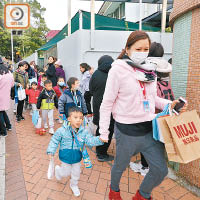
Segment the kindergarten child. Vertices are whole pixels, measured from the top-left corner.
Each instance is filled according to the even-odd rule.
[[[63,77],[58,77],[58,79],[57,86],[56,86],[53,88],[56,93],[56,94],[59,100],[60,97],[63,93],[67,87],[66,88],[66,84],[65,81]],[[63,119],[62,114],[59,114],[59,123],[62,124],[63,123]]]
[[[45,73],[44,69],[40,69],[39,71],[38,84],[41,84],[42,78],[42,77]]]
[[[57,86],[53,87],[54,91],[55,91],[58,98],[58,100],[63,93],[66,88],[66,85],[63,77],[58,77],[58,79]]]
[[[42,81],[38,82],[38,90],[41,92],[44,88],[44,83],[47,79],[47,75],[45,74],[43,74],[41,78],[41,80]]]
[[[55,154],[59,144],[60,144],[59,154],[59,158],[62,162],[61,166],[55,165],[55,176],[57,180],[61,180],[63,176],[64,177],[71,176],[70,187],[72,191],[75,196],[80,196],[80,192],[78,186],[78,182],[80,178],[81,168],[82,153],[80,149],[83,149],[84,144],[91,146],[98,146],[103,144],[99,137],[93,136],[89,134],[87,130],[82,127],[83,119],[83,114],[81,109],[77,107],[71,107],[68,111],[68,121],[69,122],[65,121],[62,127],[58,129],[52,137],[47,150],[47,154],[49,154],[51,158]]]
[[[31,89],[29,89],[29,85],[27,85],[26,94],[27,95],[29,96],[29,104],[31,104],[32,108],[31,112],[30,113],[31,116],[36,109],[37,111],[37,105],[36,107],[38,96],[39,98],[40,92],[37,88],[37,84],[36,82],[32,82],[31,85]]]
[[[50,134],[54,134],[54,115],[53,117],[54,109],[54,105],[57,109],[58,107],[58,99],[55,92],[52,87],[52,83],[50,80],[46,80],[44,83],[44,88],[40,94],[37,103],[37,109],[41,109],[42,111],[42,118],[45,130],[46,129],[48,129],[47,120],[47,116],[49,120],[49,128],[50,126],[49,132]]]
[[[71,107],[77,106],[75,107],[80,107],[84,115],[87,115],[87,109],[84,98],[83,97],[81,93],[78,89],[80,84],[78,79],[74,77],[70,77],[67,83],[69,88],[70,89],[66,89],[59,99],[58,103],[58,107],[59,113],[65,115],[67,119],[68,115],[68,109]]]

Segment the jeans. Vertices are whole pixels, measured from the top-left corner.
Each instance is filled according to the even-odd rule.
[[[7,128],[11,128],[10,120],[9,119],[7,113],[4,111],[0,111],[0,132],[1,134],[5,134],[7,132],[6,129]]]

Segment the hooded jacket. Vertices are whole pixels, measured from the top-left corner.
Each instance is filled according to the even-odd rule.
[[[57,84],[56,69],[54,65],[55,64],[50,63],[46,72],[47,76],[48,79],[52,81],[52,83],[53,87],[57,85]]]
[[[99,114],[100,106],[102,102],[106,84],[107,79],[109,70],[111,69],[111,65],[113,62],[114,61],[112,57],[108,56],[105,55],[100,58],[98,62],[98,68],[94,73],[91,78],[89,85],[89,89],[91,94],[93,97],[93,115],[94,113],[93,122],[96,125],[100,124],[99,123]]]
[[[98,137],[92,135],[85,129],[81,126],[77,134],[76,133],[78,140],[80,146],[78,146],[75,140],[72,136],[72,132],[70,131],[70,127],[67,123],[66,121],[65,121],[62,127],[58,129],[57,130],[52,137],[48,146],[47,150],[47,154],[51,154],[53,155],[55,154],[58,147],[60,144],[59,155],[60,160],[66,163],[70,163],[70,156],[69,159],[65,153],[66,151],[64,150],[75,150],[75,151],[82,149],[84,145],[85,144],[89,146],[96,146],[103,145],[103,144]]]
[[[66,89],[62,95],[60,96],[58,104],[59,113],[64,114],[65,114],[67,118],[68,116],[68,110],[70,107],[74,107],[78,106],[81,107],[83,114],[86,115],[87,113],[87,109],[85,101],[80,91],[77,90],[76,92],[77,100],[77,105],[74,101],[74,98],[72,97],[74,97],[70,89]]]
[[[108,132],[110,121],[110,116],[112,112],[114,120],[118,122],[124,124],[132,124],[144,122],[151,121],[155,118],[156,114],[155,113],[155,108],[163,110],[166,105],[172,101],[161,98],[157,96],[157,81],[149,83],[144,83],[146,91],[146,96],[149,102],[149,112],[145,112],[143,103],[144,101],[143,91],[138,80],[137,81],[135,72],[132,67],[122,60],[117,60],[112,64],[112,68],[109,72],[104,95],[102,103],[100,109],[100,134],[101,134],[100,138],[108,140],[109,130]]]

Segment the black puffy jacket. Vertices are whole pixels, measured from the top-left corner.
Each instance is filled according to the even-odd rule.
[[[114,61],[112,57],[105,55],[100,58],[98,62],[98,69],[95,71],[90,80],[89,88],[90,92],[93,97],[93,115],[94,113],[93,121],[95,125],[99,125],[99,114],[100,106],[102,102],[106,84],[107,79],[109,70],[111,69],[111,65],[113,61]]]
[[[56,70],[55,65],[51,63],[52,64],[48,64],[48,68],[46,72],[47,76],[48,79],[52,81],[52,84],[54,88],[57,84]]]

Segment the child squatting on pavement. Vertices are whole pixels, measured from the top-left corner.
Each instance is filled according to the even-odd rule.
[[[58,129],[52,137],[50,142],[48,146],[47,153],[51,158],[55,154],[59,144],[60,144],[59,154],[59,158],[62,162],[61,166],[55,165],[55,176],[57,180],[61,180],[63,176],[64,177],[71,176],[70,187],[72,191],[75,196],[80,196],[80,192],[78,186],[78,180],[80,179],[82,154],[81,149],[83,149],[84,145],[93,146],[98,146],[104,144],[99,137],[93,136],[82,126],[84,117],[82,111],[79,107],[71,107],[68,111],[68,121],[65,121],[62,127]]]

